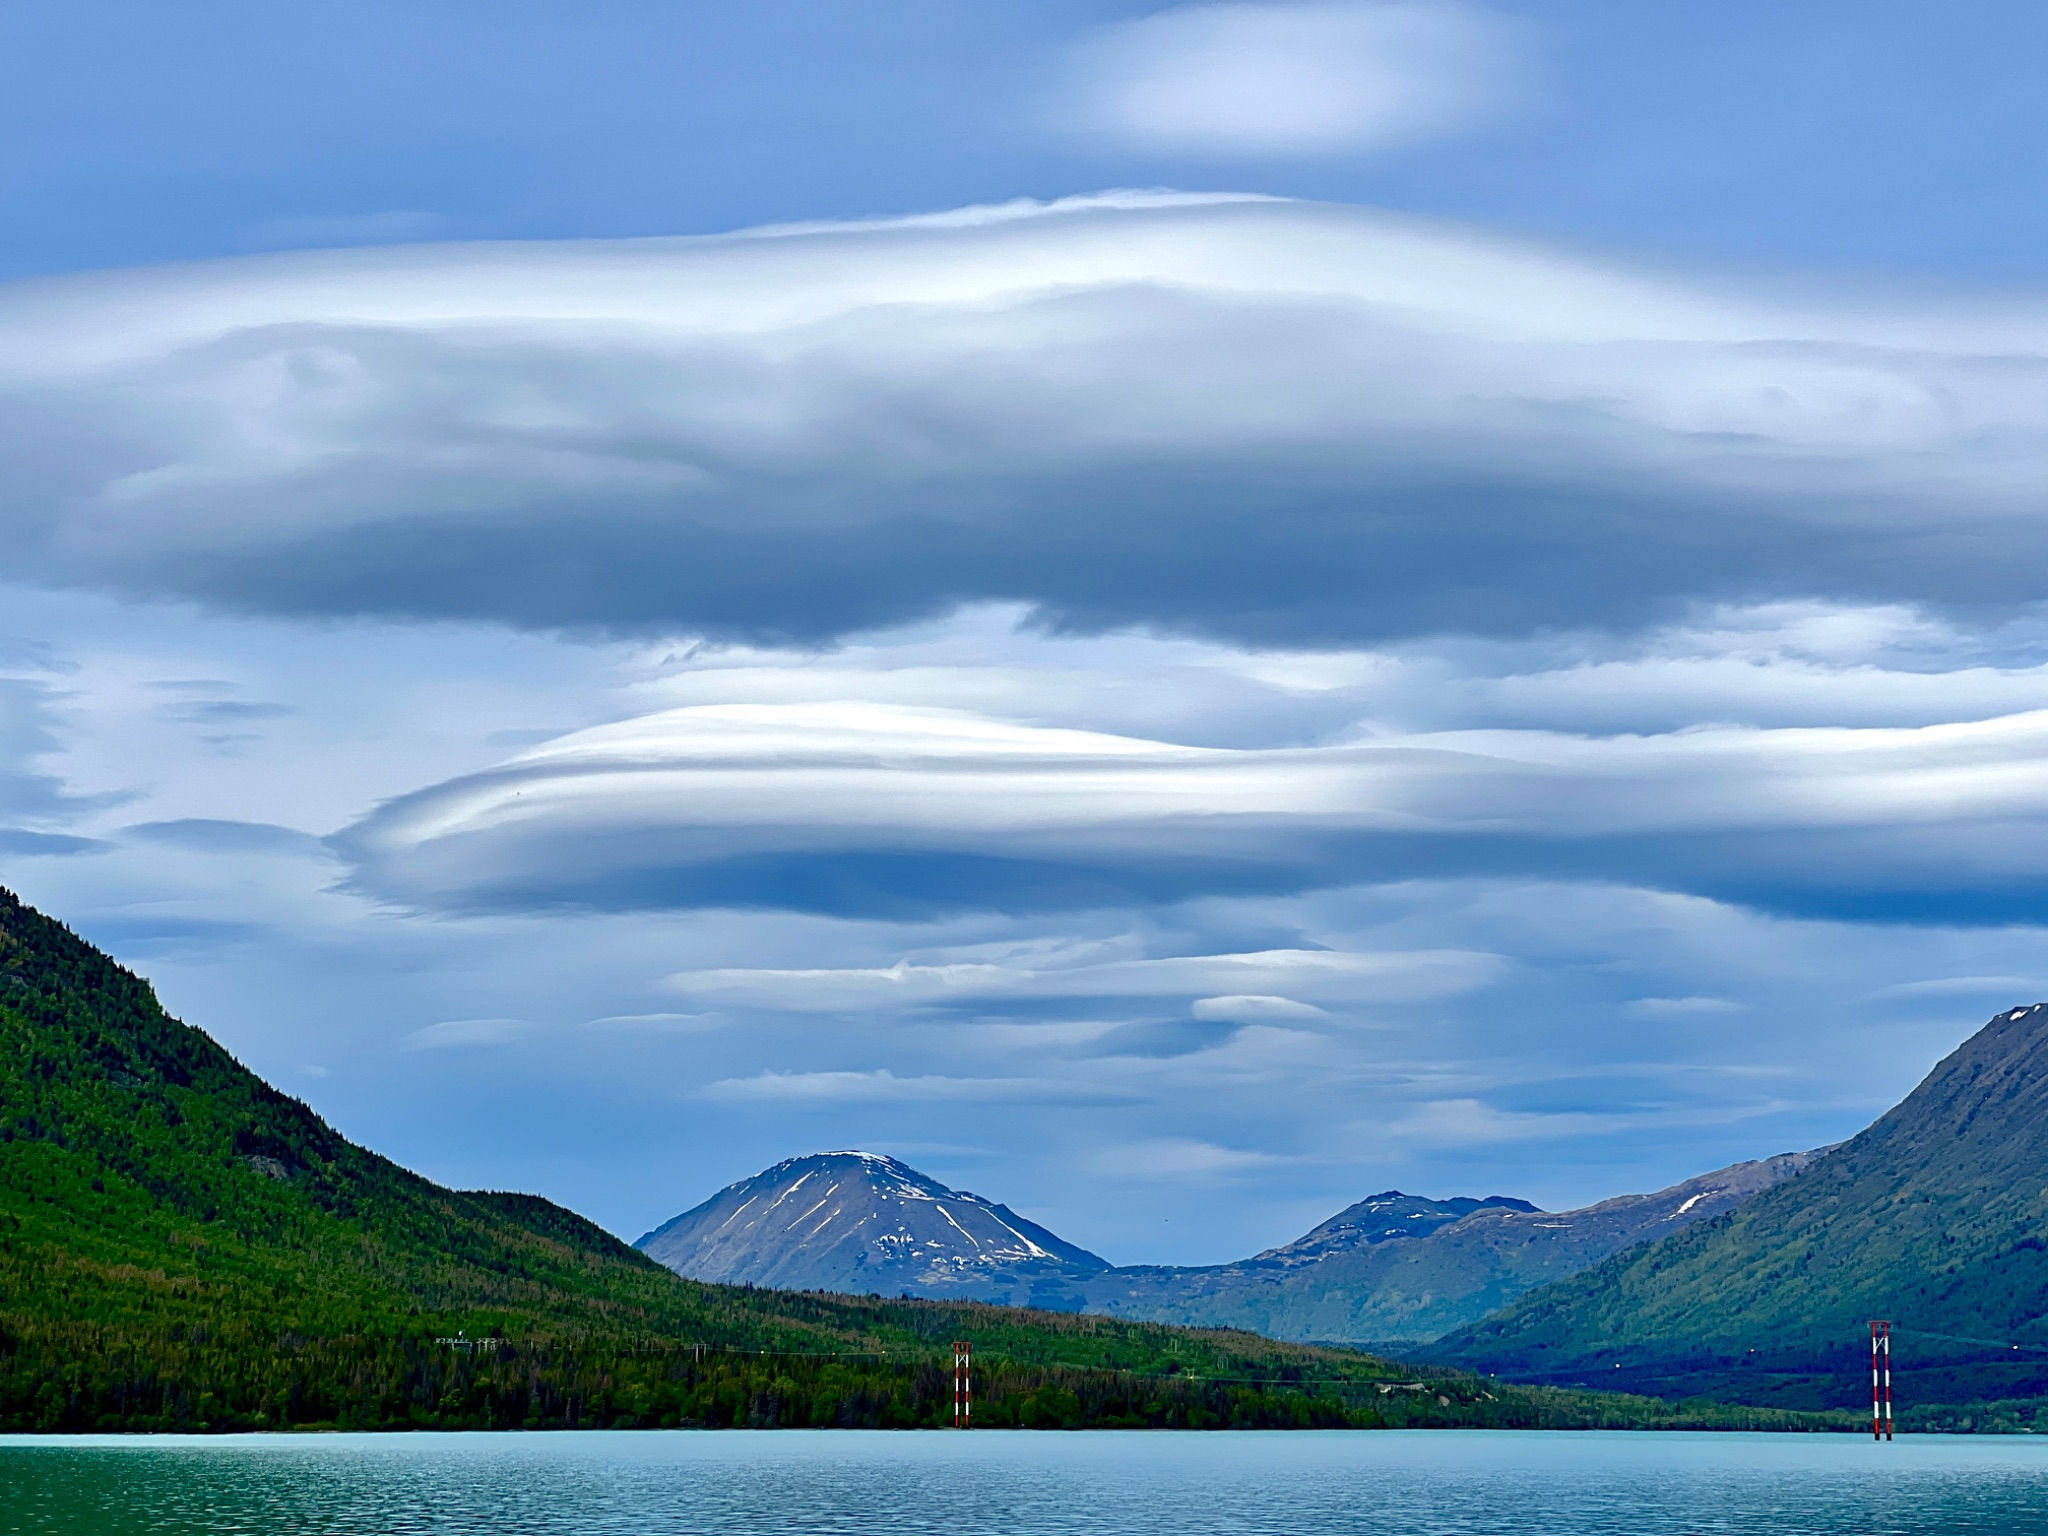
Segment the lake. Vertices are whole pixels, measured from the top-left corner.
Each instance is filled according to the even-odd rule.
[[[468,1435],[0,1438],[0,1532],[400,1536],[553,1536],[571,1533],[842,1536],[1123,1536],[1515,1533],[1520,1536],[1650,1536],[1756,1532],[1776,1536],[2048,1532],[2048,1440],[1919,1436],[1880,1446],[1854,1436],[1498,1432],[1076,1433],[782,1431]]]

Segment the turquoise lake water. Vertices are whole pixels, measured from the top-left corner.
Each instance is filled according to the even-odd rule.
[[[1916,1437],[1881,1446],[1852,1436],[1431,1432],[1307,1433],[874,1433],[820,1431],[67,1439],[0,1438],[0,1532],[426,1536],[582,1533],[840,1536],[1093,1536],[1093,1532],[1168,1536],[1509,1533],[1521,1536],[1956,1533],[2048,1534],[2048,1439]]]

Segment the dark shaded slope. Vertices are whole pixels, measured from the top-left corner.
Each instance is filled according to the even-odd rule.
[[[2003,1012],[1937,1067],[1905,1101],[1798,1177],[1715,1220],[1531,1295],[1501,1314],[1443,1340],[1433,1356],[1513,1376],[1671,1393],[1704,1392],[1746,1401],[1816,1405],[1854,1402],[1867,1383],[1867,1319],[1886,1316],[1898,1325],[1899,1390],[1907,1402],[1950,1403],[2048,1394],[2048,1005]]]

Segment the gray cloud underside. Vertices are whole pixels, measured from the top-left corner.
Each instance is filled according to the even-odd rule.
[[[60,748],[59,711],[51,685],[43,678],[0,676],[0,853],[24,857],[61,857],[106,851],[108,843],[62,829],[82,814],[118,803],[122,795],[83,795],[70,790],[58,776],[42,770]],[[0,652],[0,665],[8,659]]]
[[[985,599],[1026,600],[1073,627],[1155,624],[1289,645],[1438,632],[1639,625],[1700,599],[1802,594],[1990,609],[2035,601],[2048,451],[2048,303],[2011,303],[1998,312],[1810,305],[1720,291],[1352,209],[1266,201],[1120,198],[845,228],[769,231],[716,239],[428,248],[285,257],[22,286],[0,299],[0,529],[23,568],[60,580],[273,612],[485,617],[520,624],[813,641]]]
[[[320,847],[318,840],[302,832],[274,824],[214,818],[182,818],[171,820],[139,823],[126,828],[126,834],[143,842],[189,852],[239,854],[279,852],[299,853],[316,851]]]

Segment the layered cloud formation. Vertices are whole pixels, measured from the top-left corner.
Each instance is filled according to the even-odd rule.
[[[1958,306],[1802,300],[1677,279],[1356,209],[1254,199],[1124,195],[853,226],[783,228],[720,238],[324,253],[16,286],[0,302],[0,538],[39,577],[282,613],[355,613],[816,640],[988,598],[1022,601],[1084,628],[1152,624],[1291,645],[1451,631],[1510,635],[1563,624],[1630,628],[1703,599],[1795,595],[1997,609],[2033,599],[2048,445],[2048,303]]]
[[[1787,910],[1898,916],[1920,908],[2031,910],[2048,892],[2048,862],[2037,829],[2048,822],[2048,709],[1918,725],[1707,726],[1605,735],[1530,728],[1402,730],[1367,721],[1323,745],[1248,748],[1196,747],[1092,731],[1015,724],[957,711],[846,703],[694,704],[578,733],[388,804],[335,839],[365,893],[413,905],[454,910],[770,906],[853,915],[1082,908],[1452,874],[1589,878],[1681,889]],[[967,984],[961,978],[887,973],[869,979],[886,994]]]

